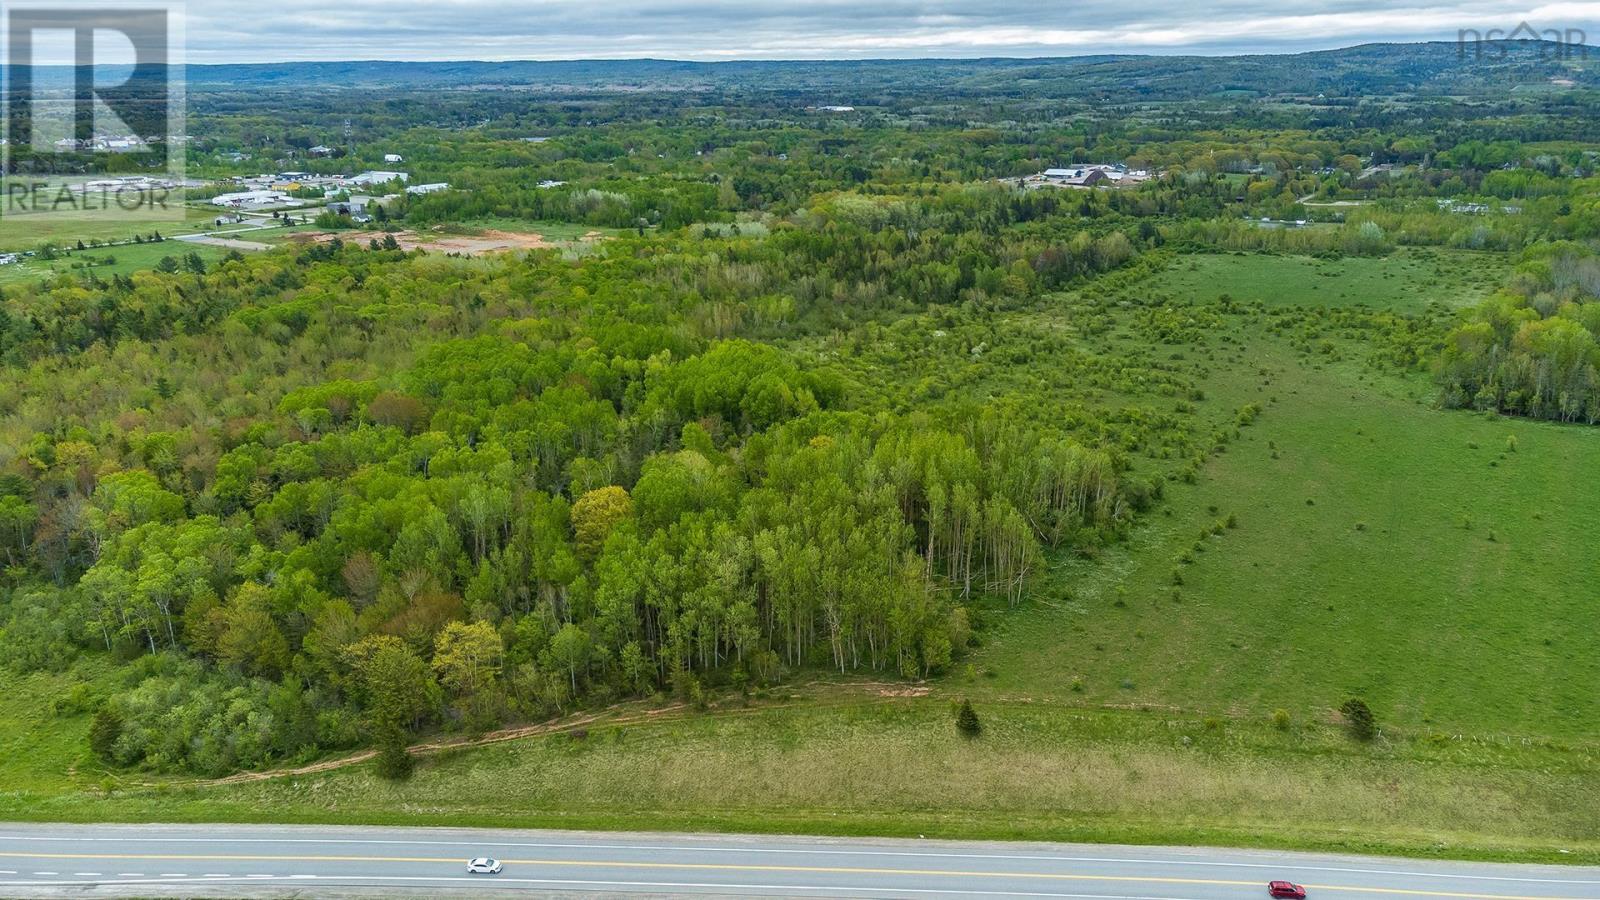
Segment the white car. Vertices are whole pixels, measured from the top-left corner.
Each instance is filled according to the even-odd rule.
[[[470,874],[497,874],[501,872],[503,866],[499,861],[492,858],[474,858],[467,863],[466,871]]]

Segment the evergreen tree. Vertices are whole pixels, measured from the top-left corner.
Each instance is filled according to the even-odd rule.
[[[968,737],[975,737],[981,733],[982,725],[976,712],[969,699],[964,698],[956,716],[956,727],[964,735]]]

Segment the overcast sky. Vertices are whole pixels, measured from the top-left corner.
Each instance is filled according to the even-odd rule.
[[[1462,29],[1510,31],[1523,21],[1536,29],[1577,30],[1600,44],[1600,2],[1492,2],[1430,3],[1422,0],[1315,2],[1311,0],[1089,0],[1080,3],[1043,0],[594,0],[229,0],[187,0],[186,39],[190,63],[373,59],[545,59],[653,57],[694,60],[1078,55],[1100,53],[1265,53],[1330,48],[1375,41],[1455,40]]]

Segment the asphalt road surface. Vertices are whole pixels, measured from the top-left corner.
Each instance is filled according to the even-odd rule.
[[[980,897],[1181,900],[1266,897],[1266,881],[1286,878],[1303,884],[1316,900],[1463,898],[1474,900],[1600,900],[1600,868],[1484,864],[1220,849],[751,836],[634,834],[458,829],[292,826],[46,825],[0,824],[0,897],[383,897],[484,896],[523,893],[913,898]],[[497,876],[465,874],[465,860],[478,855],[499,858],[505,869]]]

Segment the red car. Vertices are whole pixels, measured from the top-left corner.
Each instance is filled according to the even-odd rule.
[[[1269,882],[1268,888],[1270,896],[1277,898],[1288,898],[1288,900],[1304,900],[1307,891],[1301,886],[1288,881],[1277,880]]]

